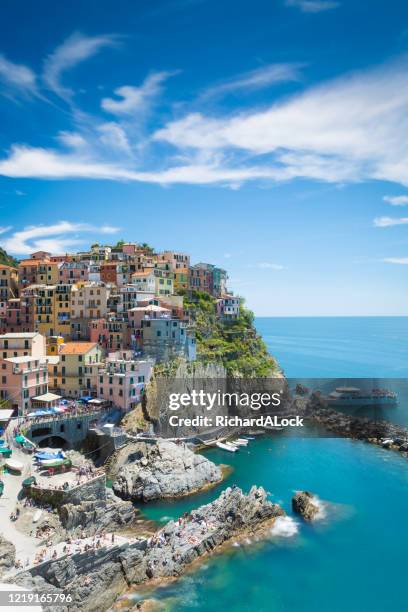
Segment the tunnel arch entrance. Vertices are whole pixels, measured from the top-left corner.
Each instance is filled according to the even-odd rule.
[[[41,448],[47,448],[45,447],[54,448],[60,448],[65,449],[68,445],[68,443],[66,439],[60,436],[56,435],[51,435],[42,439],[37,445]]]

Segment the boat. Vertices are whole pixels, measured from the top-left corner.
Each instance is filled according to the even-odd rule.
[[[392,391],[385,389],[373,389],[370,391],[364,391],[356,387],[338,387],[324,398],[327,404],[331,407],[389,407],[396,406],[397,402],[397,395]]]
[[[237,446],[247,446],[249,442],[247,439],[239,438],[232,441],[230,442],[233,444]]]
[[[9,470],[22,473],[21,472],[23,471],[24,467],[23,463],[20,462],[16,460],[10,459],[5,460],[5,465]]]
[[[29,488],[34,484],[35,486],[36,482],[36,478],[33,476],[31,476],[27,478],[22,482],[22,487],[25,488]]]
[[[49,460],[45,460],[41,461],[41,468],[46,468],[46,469],[50,468],[67,467],[67,468],[72,466],[72,462],[68,459],[60,458],[59,459]]]
[[[37,509],[33,516],[32,522],[34,523],[38,522],[42,514],[42,509]]]
[[[41,466],[46,467],[57,467],[63,464],[65,459],[56,457],[51,459],[50,458],[46,459],[42,459],[40,460]]]
[[[218,442],[216,442],[216,446],[221,449],[224,450],[231,452],[236,452],[238,449],[238,447],[228,443]]]
[[[8,447],[0,447],[0,456],[2,456],[6,458],[9,458],[12,454],[12,449],[11,449]]]
[[[2,496],[4,489],[4,483],[1,479],[0,481],[0,497]]]
[[[43,452],[39,452],[35,453],[35,459],[42,462],[46,460],[51,460],[64,459],[65,455],[60,451],[55,453]]]

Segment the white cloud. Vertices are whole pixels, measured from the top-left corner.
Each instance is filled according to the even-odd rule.
[[[208,88],[203,94],[202,98],[213,97],[240,90],[251,90],[260,89],[276,83],[300,80],[300,70],[303,64],[294,64],[284,63],[282,64],[271,64],[239,75],[234,78],[215,86]]]
[[[114,90],[114,94],[120,99],[107,98],[103,98],[101,102],[101,106],[105,111],[115,115],[130,115],[138,113],[142,113],[146,111],[154,98],[160,95],[162,91],[162,83],[171,76],[176,73],[166,71],[153,73],[147,76],[140,87],[130,86],[122,86]]]
[[[36,80],[36,75],[31,69],[26,66],[13,63],[7,59],[4,55],[0,54],[0,80],[5,88],[5,92],[12,96],[13,92],[17,92],[31,95],[35,95],[37,93]]]
[[[33,177],[47,179],[78,178],[116,180],[146,182],[162,184],[173,184],[182,183],[189,184],[236,183],[254,179],[262,179],[283,180],[291,178],[284,169],[278,169],[252,166],[248,167],[232,168],[206,164],[196,164],[175,166],[163,170],[139,172],[114,164],[94,161],[78,154],[62,154],[51,150],[21,146],[14,146],[8,158],[0,162],[0,175],[17,178],[24,178]]]
[[[273,159],[264,157],[264,164],[283,170],[292,178],[300,176],[332,181],[379,179],[408,184],[408,116],[406,112],[408,101],[408,82],[407,59],[374,70],[353,74],[321,85],[271,106],[266,110],[242,113],[229,117],[208,117],[199,113],[193,113],[168,124],[154,134],[153,139],[167,142],[180,149],[213,150],[222,150],[239,155],[270,155]]]
[[[61,98],[66,99],[71,98],[74,92],[70,89],[62,85],[61,80],[63,73],[73,68],[81,62],[90,58],[106,47],[111,47],[117,44],[117,37],[113,35],[104,35],[89,37],[77,32],[73,34],[68,38],[46,58],[44,65],[43,79],[48,88]]]
[[[11,228],[12,230],[12,226],[0,226],[0,234],[1,234],[8,232]]]
[[[131,152],[131,147],[126,134],[124,130],[121,126],[114,122],[109,122],[101,125],[97,128],[100,133],[99,140],[106,146],[130,154]]]
[[[65,146],[69,148],[76,149],[82,148],[82,147],[86,146],[86,142],[82,135],[76,132],[60,131],[57,137],[60,142]]]
[[[91,232],[95,234],[110,234],[118,232],[119,228],[106,225],[99,227],[81,223],[74,223],[66,221],[61,221],[52,225],[45,225],[29,226],[19,231],[14,232],[11,236],[2,240],[2,246],[7,251],[14,254],[28,255],[37,250],[44,250],[54,252],[62,252],[84,242],[76,236],[85,232]],[[75,234],[71,237],[66,237],[67,234]],[[4,228],[5,232],[12,228]]]
[[[385,217],[378,217],[374,219],[374,226],[379,227],[388,227],[408,224],[408,217],[399,218],[395,218],[387,217],[383,216]]]
[[[299,8],[302,12],[311,13],[316,13],[334,9],[340,6],[340,2],[332,0],[285,0],[285,5],[288,7],[294,7]]]
[[[400,265],[408,265],[408,257],[403,257],[399,258],[395,257],[390,257],[392,258],[385,258],[383,261],[387,263],[395,264]]]
[[[125,95],[122,100],[104,99],[105,109],[122,116],[116,121],[103,123],[78,111],[76,115],[76,131],[59,133],[58,139],[68,150],[48,149],[15,144],[7,156],[0,160],[0,176],[52,179],[67,178],[99,179],[148,182],[162,184],[223,184],[236,189],[248,180],[285,181],[300,178],[337,183],[345,183],[375,179],[392,181],[408,187],[408,82],[407,57],[376,69],[353,74],[324,83],[278,102],[263,110],[255,109],[226,116],[222,113],[210,117],[202,113],[191,113],[168,123],[141,143],[140,130],[135,130],[133,113],[147,109],[151,101],[147,101],[168,73],[158,73],[161,77],[153,83],[151,74],[140,88],[132,88],[131,96]],[[149,166],[143,167],[141,158],[136,169],[132,150],[140,155],[148,148]],[[160,146],[160,157],[155,157],[157,142],[171,144],[175,150],[164,154]]]
[[[403,195],[401,196],[384,196],[383,199],[386,202],[394,206],[403,206],[408,205],[408,197],[407,195]]]

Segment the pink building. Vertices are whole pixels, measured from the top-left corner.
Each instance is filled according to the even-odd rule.
[[[149,382],[152,374],[153,362],[149,360],[133,360],[131,351],[120,351],[109,355],[104,368],[99,370],[97,389],[98,396],[118,407],[125,413],[135,407],[141,400],[145,384]]]
[[[89,334],[90,342],[94,342],[100,345],[107,353],[130,347],[130,341],[131,339],[128,321],[122,317],[111,316],[111,317],[92,320],[89,324]]]
[[[0,336],[0,399],[3,403],[3,407],[18,409],[20,415],[24,415],[29,409],[33,399],[48,393],[48,361],[56,363],[59,357],[46,357],[46,350],[45,337],[37,333],[8,333]]]
[[[60,264],[58,275],[58,284],[72,284],[89,280],[89,268],[88,264],[81,262],[75,262],[65,261]]]

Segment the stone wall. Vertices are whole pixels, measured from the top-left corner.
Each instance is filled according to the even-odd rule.
[[[64,504],[69,504],[78,505],[84,502],[97,500],[106,501],[106,475],[103,474],[67,490],[53,489],[47,489],[33,485],[27,491],[28,496],[43,504],[49,504],[54,507],[58,507]]]

